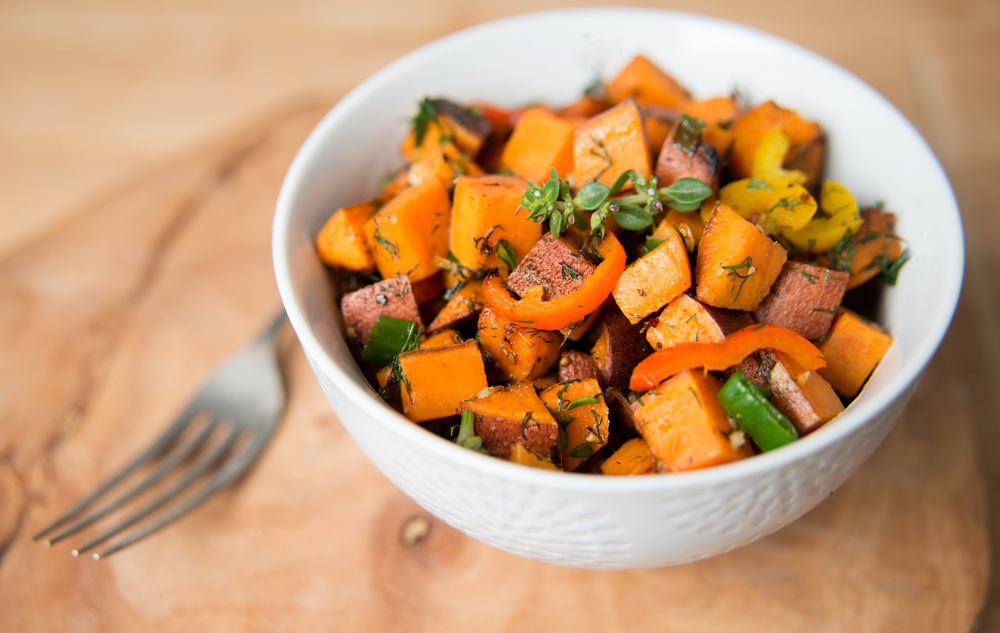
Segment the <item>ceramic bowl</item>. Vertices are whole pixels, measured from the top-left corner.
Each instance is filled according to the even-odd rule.
[[[282,300],[307,357],[333,409],[358,446],[392,482],[432,514],[470,536],[510,552],[541,561],[592,568],[630,568],[663,566],[712,556],[752,542],[791,523],[828,497],[874,452],[905,407],[946,330],[956,306],[964,266],[960,217],[950,185],[933,153],[912,125],[874,89],[829,61],[797,45],[744,26],[690,14],[640,9],[586,9],[535,13],[487,23],[444,37],[395,61],[357,86],[328,113],[308,138],[291,165],[279,195],[273,227],[273,261]],[[731,464],[687,473],[626,478],[599,477],[531,469],[465,450],[413,424],[384,404],[363,378],[345,343],[338,303],[311,242],[330,212],[373,196],[381,176],[402,163],[398,148],[418,100],[430,94],[462,102],[485,100],[508,106],[532,102],[569,103],[598,75],[609,77],[640,51],[678,79],[697,98],[728,94],[736,85],[756,103],[771,99],[825,126],[829,144],[827,176],[848,186],[862,205],[881,199],[897,216],[897,228],[913,255],[895,286],[886,290],[878,317],[896,340],[861,394],[842,415],[814,433],[780,449]]]

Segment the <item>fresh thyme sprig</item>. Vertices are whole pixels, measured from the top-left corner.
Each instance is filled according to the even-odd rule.
[[[663,210],[665,205],[682,212],[695,211],[713,190],[696,178],[682,178],[668,187],[658,188],[655,176],[648,180],[641,174],[631,169],[620,174],[611,187],[595,182],[585,183],[574,196],[568,182],[560,178],[553,167],[549,179],[540,186],[530,181],[519,206],[530,212],[528,218],[538,223],[548,220],[551,233],[558,236],[569,226],[587,223],[585,212],[591,212],[589,223],[591,237],[603,237],[607,219],[610,215],[622,227],[629,230],[640,230],[651,225],[655,215]],[[636,193],[613,198],[630,180]]]

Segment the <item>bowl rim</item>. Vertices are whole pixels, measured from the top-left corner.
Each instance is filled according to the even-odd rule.
[[[810,457],[854,433],[888,409],[911,385],[915,386],[942,341],[956,309],[964,272],[964,244],[960,214],[949,179],[930,146],[909,120],[891,102],[864,81],[837,64],[796,43],[758,29],[724,19],[667,9],[598,7],[543,10],[506,17],[471,26],[422,45],[376,71],[345,95],[319,122],[301,146],[287,172],[278,195],[272,230],[273,267],[281,299],[307,357],[346,397],[386,430],[441,458],[468,469],[527,485],[538,485],[578,493],[613,493],[709,486],[773,472]],[[289,228],[297,192],[303,184],[307,167],[322,147],[323,139],[347,112],[361,104],[372,89],[390,78],[454,48],[465,45],[489,31],[517,28],[522,23],[555,19],[598,19],[607,15],[676,20],[710,24],[715,28],[731,29],[774,45],[781,46],[851,83],[890,110],[924,150],[930,160],[929,167],[945,188],[949,208],[938,210],[953,225],[944,248],[950,262],[950,276],[937,303],[938,311],[928,335],[912,353],[910,358],[873,398],[852,404],[837,421],[782,448],[742,460],[708,468],[653,477],[588,477],[577,474],[533,469],[467,450],[412,423],[380,400],[374,390],[361,388],[334,362],[309,325],[296,296],[289,267]]]

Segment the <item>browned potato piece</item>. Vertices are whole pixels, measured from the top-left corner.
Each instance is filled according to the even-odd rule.
[[[559,382],[566,382],[574,380],[594,379],[599,381],[599,372],[596,364],[591,355],[585,352],[574,350],[563,350],[560,355],[558,363]]]
[[[829,331],[835,313],[840,304],[847,286],[849,274],[799,262],[786,262],[768,294],[753,312],[757,322],[775,324],[789,329],[810,340],[819,340]]]
[[[540,286],[542,291],[541,299],[547,301],[579,289],[585,279],[591,275],[595,269],[594,265],[580,257],[577,250],[561,239],[547,232],[531,249],[509,276],[507,282],[509,288],[523,297],[532,288]]]
[[[478,338],[480,347],[489,358],[488,365],[496,378],[503,380],[521,381],[534,379],[545,375],[557,360],[563,338],[557,331],[537,330],[516,326],[487,307],[480,313]]]
[[[676,121],[663,144],[656,164],[655,173],[660,187],[668,186],[680,179],[687,177],[696,178],[715,190],[718,180],[720,161],[715,147],[709,143],[701,142],[690,151],[679,143],[675,143],[681,121]]]
[[[604,310],[602,319],[596,340],[591,350],[591,354],[598,369],[600,383],[606,387],[627,388],[634,368],[644,357],[643,346],[643,337],[638,328],[631,324],[615,305],[607,305]]]
[[[769,381],[773,395],[771,400],[775,405],[795,426],[801,436],[812,432],[843,411],[844,406],[829,383],[816,372],[803,370],[790,358],[779,352],[775,352],[777,359],[770,372]]]
[[[749,313],[716,308],[701,303],[690,295],[685,293],[672,300],[658,316],[650,319],[645,333],[646,339],[654,350],[665,349],[684,342],[708,342],[721,343],[729,333],[755,323]]]
[[[393,277],[378,282],[344,295],[341,299],[341,310],[346,328],[346,336],[358,348],[364,345],[378,316],[389,316],[414,322],[422,326],[419,307],[414,297],[410,280],[404,274],[398,274]]]
[[[474,415],[475,434],[482,438],[484,448],[497,457],[509,460],[514,445],[520,443],[533,453],[544,455],[558,454],[559,431],[558,425],[538,395],[530,382],[520,382],[482,398],[461,402],[462,411],[471,411]]]

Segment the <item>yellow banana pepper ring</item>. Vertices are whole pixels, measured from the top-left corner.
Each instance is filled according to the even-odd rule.
[[[774,235],[786,229],[795,230],[801,229],[807,225],[813,217],[817,209],[816,201],[803,186],[785,178],[750,178],[733,182],[721,188],[719,192],[719,199],[743,218],[761,225],[766,234]]]
[[[860,226],[862,222],[855,199],[846,188],[836,182],[827,180],[823,183],[820,202],[820,208],[826,216],[813,218],[805,227],[798,230],[782,230],[781,235],[794,246],[813,253],[826,252],[838,244],[847,232],[854,233]]]
[[[797,183],[803,183],[807,177],[801,170],[785,170],[782,166],[791,145],[791,141],[780,126],[775,126],[766,133],[755,150],[751,160],[751,177],[760,179],[781,178]]]

